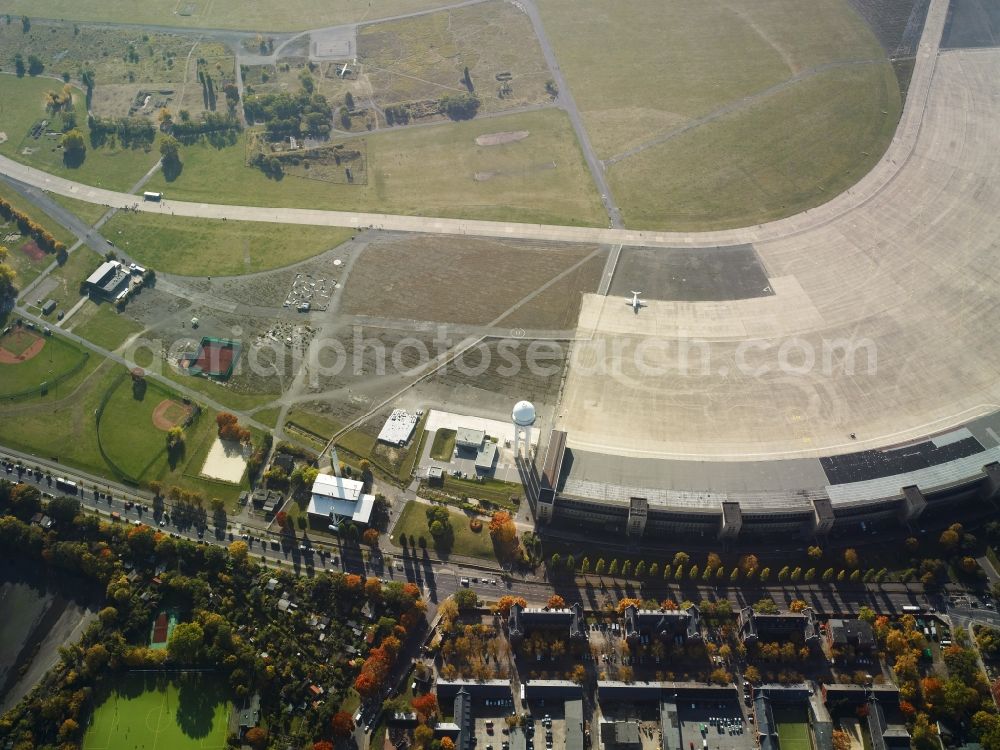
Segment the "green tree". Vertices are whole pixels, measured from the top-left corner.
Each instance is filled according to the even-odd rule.
[[[790,572],[790,568],[786,565],[779,570],[778,575],[778,581],[783,582],[788,580]]]
[[[769,567],[765,567],[759,570],[759,580],[763,583],[767,581],[770,576],[770,572],[771,572]]]
[[[19,52],[14,54],[14,63],[16,76],[20,78],[24,77],[26,70],[26,66],[24,62],[23,56]]]
[[[688,577],[692,580],[696,580],[700,574],[700,570],[698,564],[691,565],[688,573]]]
[[[33,54],[29,54],[28,59],[28,74],[31,76],[36,76],[41,74],[44,70],[45,66],[41,59],[37,56]]]
[[[646,572],[646,565],[645,561],[640,560],[635,566],[635,575],[637,578],[641,578],[645,576]]]
[[[850,575],[850,580],[853,584],[861,581],[862,575],[860,569],[855,569]]]
[[[588,573],[590,569],[590,562],[589,557],[584,557],[581,562],[580,571],[583,575],[584,574]]]
[[[656,561],[650,564],[648,573],[650,578],[654,579],[658,577],[660,572],[659,569],[659,565]]]
[[[629,577],[632,572],[632,564],[631,560],[625,560],[622,565],[621,572],[623,577]]]
[[[176,626],[167,645],[167,652],[170,659],[175,662],[182,664],[194,663],[198,656],[204,640],[204,631],[199,623],[193,622],[191,623],[181,623]]]
[[[599,575],[599,576],[604,574],[606,568],[606,564],[604,558],[599,558],[595,566],[595,573]]]
[[[803,571],[801,567],[797,566],[791,571],[791,573],[789,577],[792,582],[797,582],[801,579]]]
[[[822,582],[828,582],[832,581],[835,575],[835,571],[833,567],[829,567],[823,572],[822,577]]]
[[[348,110],[353,111],[355,106],[355,105],[352,93],[349,91],[345,93],[344,101],[345,105]]]
[[[610,576],[617,576],[619,568],[619,563],[617,558],[611,561],[608,572]]]
[[[663,569],[663,579],[667,580],[671,579],[673,573],[671,564],[664,564]]]
[[[442,110],[450,119],[457,120],[466,120],[474,118],[480,105],[480,100],[475,94],[469,93],[461,93],[444,96],[440,102]]]
[[[180,143],[176,138],[170,135],[166,135],[161,140],[159,149],[161,156],[161,161],[165,174],[169,172],[175,176],[180,170],[181,163],[179,154],[180,150]]]
[[[732,569],[730,576],[730,581],[735,583],[739,580],[740,570],[738,566],[737,566]]]
[[[847,571],[845,569],[841,569],[838,573],[837,576],[837,580],[838,582],[842,582],[846,579],[847,575]]]
[[[72,129],[61,136],[61,141],[64,162],[69,166],[79,166],[85,158],[86,148],[84,137],[78,129]]]

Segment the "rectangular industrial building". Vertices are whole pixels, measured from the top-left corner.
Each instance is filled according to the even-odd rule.
[[[109,260],[97,268],[86,280],[86,286],[96,294],[110,300],[117,298],[121,292],[127,290],[130,274],[128,270],[118,260]]]
[[[475,460],[475,469],[477,473],[484,474],[493,470],[497,458],[498,452],[497,445],[491,441],[487,441],[483,447],[479,451]]]
[[[395,409],[390,415],[381,429],[377,439],[381,442],[396,446],[403,446],[410,440],[420,415],[416,413],[412,414],[402,409]]]
[[[471,428],[459,427],[456,431],[456,438],[455,443],[457,447],[472,450],[479,450],[484,442],[486,436],[485,431]]]

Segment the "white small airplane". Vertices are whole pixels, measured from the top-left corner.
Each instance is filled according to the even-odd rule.
[[[340,70],[337,75],[341,78],[344,78],[346,74],[352,72],[349,70],[348,63],[345,62]]]
[[[633,295],[631,299],[626,299],[626,304],[632,308],[635,314],[639,313],[640,309],[646,306],[646,304],[638,298],[641,292],[633,291],[630,293]]]

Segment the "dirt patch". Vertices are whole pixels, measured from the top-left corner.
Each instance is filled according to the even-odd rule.
[[[4,143],[8,140],[8,136],[6,132],[2,131],[0,131],[0,144]]]
[[[187,418],[192,411],[192,407],[171,399],[164,399],[155,408],[152,415],[152,421],[154,426],[158,429],[165,432],[178,425],[182,424]]]
[[[0,339],[0,364],[16,364],[30,360],[39,354],[45,345],[45,340],[36,334],[22,329],[16,329]]]
[[[477,182],[484,182],[490,180],[498,174],[497,172],[476,172],[474,175],[474,180]]]
[[[20,251],[33,261],[39,261],[44,259],[47,253],[39,247],[36,241],[31,240],[20,246]]]
[[[593,252],[595,247],[460,237],[403,236],[372,241],[357,260],[343,289],[340,312],[381,318],[444,322],[461,324],[484,325]],[[543,316],[531,321],[531,328],[553,329],[562,322],[564,311],[552,321]],[[555,310],[569,306],[564,298],[552,305]]]
[[[481,135],[475,138],[476,144],[480,146],[492,146],[515,142],[525,139],[530,135],[530,131],[508,131]]]

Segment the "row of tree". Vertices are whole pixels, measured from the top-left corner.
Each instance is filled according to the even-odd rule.
[[[51,233],[28,216],[12,206],[9,202],[0,197],[0,217],[5,221],[13,221],[17,226],[20,233],[33,239],[43,251],[55,253],[63,253],[67,250],[65,244],[55,239]]]

